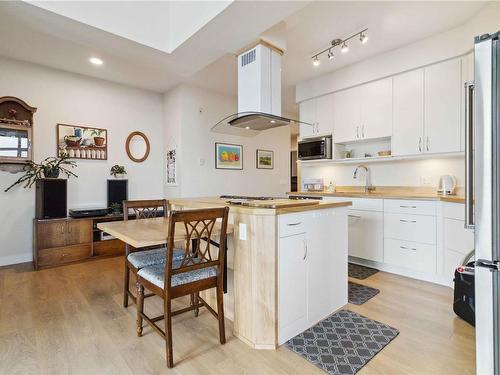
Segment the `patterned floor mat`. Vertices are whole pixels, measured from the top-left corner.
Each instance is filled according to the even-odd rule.
[[[368,300],[372,298],[380,292],[378,289],[359,284],[351,282],[348,282],[348,302],[357,305],[361,305],[368,301]]]
[[[373,268],[371,268],[351,263],[348,263],[348,276],[354,278],[361,280],[365,279],[380,271]]]
[[[350,375],[356,373],[399,334],[398,330],[382,323],[373,320],[348,310],[341,310],[285,343],[285,345],[293,351],[331,375]]]

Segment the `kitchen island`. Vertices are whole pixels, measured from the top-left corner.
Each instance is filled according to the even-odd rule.
[[[194,198],[190,199],[170,199],[172,209],[177,210],[230,206],[229,222],[234,225],[234,234],[228,237],[228,292],[224,298],[226,317],[233,320],[233,334],[252,347],[258,349],[273,349],[347,304],[347,250],[348,232],[347,209],[351,202],[296,201],[285,199],[246,201],[241,205],[230,204],[226,199],[214,198]],[[202,296],[210,304],[215,303],[215,294],[211,290]]]

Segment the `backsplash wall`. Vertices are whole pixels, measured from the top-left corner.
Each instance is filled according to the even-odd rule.
[[[398,160],[366,163],[365,165],[370,169],[372,184],[376,186],[433,186],[437,187],[440,176],[446,174],[454,175],[457,179],[457,186],[463,186],[465,173],[464,160],[463,156],[445,157],[442,156],[430,159]],[[360,171],[358,175],[358,179],[353,179],[353,173],[357,165],[364,163],[337,164],[301,164],[301,179],[308,178],[323,178],[326,186],[332,181],[335,185],[346,186],[358,186],[364,184],[364,171]]]

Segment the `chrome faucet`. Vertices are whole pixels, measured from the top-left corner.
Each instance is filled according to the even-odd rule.
[[[371,184],[370,174],[370,170],[364,165],[358,165],[355,170],[353,176],[354,179],[357,179],[357,174],[359,169],[361,168],[365,170],[365,180],[364,191],[365,193],[369,193],[371,191],[375,190],[375,186],[374,188]]]

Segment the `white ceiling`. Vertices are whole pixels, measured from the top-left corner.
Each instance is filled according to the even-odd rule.
[[[286,40],[286,52],[283,59],[283,108],[285,113],[296,113],[294,88],[295,84],[378,54],[455,27],[465,22],[486,4],[482,2],[356,2],[235,1],[169,54],[102,30],[23,2],[0,2],[0,55],[160,92],[164,92],[182,82],[189,83],[225,94],[237,95],[237,74],[235,52],[263,35]],[[319,67],[312,67],[311,55],[328,46],[331,39],[345,37],[364,28],[369,28],[369,42],[364,46],[354,40],[348,53],[329,62],[325,57]],[[90,56],[99,56],[106,63],[100,67],[94,67],[87,62]],[[114,2],[118,8],[122,2]]]

